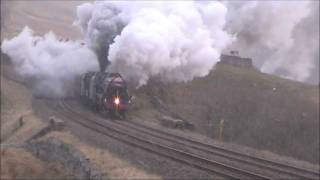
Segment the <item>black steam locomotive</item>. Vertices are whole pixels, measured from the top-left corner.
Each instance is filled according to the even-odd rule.
[[[97,72],[89,72],[82,75],[81,78],[80,96],[83,102],[91,106],[98,111],[109,115],[113,117],[115,116],[124,118],[127,110],[130,103],[130,96],[129,96],[126,83],[119,73]]]

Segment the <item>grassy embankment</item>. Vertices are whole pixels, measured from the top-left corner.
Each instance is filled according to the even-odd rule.
[[[152,104],[147,97],[154,96],[160,97],[163,101],[170,109],[195,125],[197,131],[210,137],[214,138],[218,138],[219,123],[221,119],[225,120],[223,135],[224,141],[235,143],[273,152],[318,164],[319,154],[319,87],[289,80],[262,73],[254,69],[247,69],[234,67],[222,64],[218,64],[215,69],[211,71],[209,75],[203,78],[197,78],[190,82],[186,83],[173,83],[167,84],[150,82],[148,86],[142,88],[137,92],[139,107],[137,110],[145,108],[150,110],[145,113],[159,115],[152,110]]]

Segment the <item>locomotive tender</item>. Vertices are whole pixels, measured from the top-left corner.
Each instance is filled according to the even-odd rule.
[[[81,77],[80,92],[80,96],[82,100],[85,104],[88,104],[98,111],[107,113],[112,116],[119,116],[124,117],[130,103],[130,97],[127,90],[127,85],[125,81],[119,73],[99,72],[89,72],[82,75]]]

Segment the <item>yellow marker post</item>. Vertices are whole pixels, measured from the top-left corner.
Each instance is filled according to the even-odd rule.
[[[219,140],[223,141],[222,140],[222,136],[224,125],[224,119],[221,119],[219,125]]]

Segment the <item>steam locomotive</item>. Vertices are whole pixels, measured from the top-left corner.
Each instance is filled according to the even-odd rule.
[[[80,91],[80,97],[82,101],[92,107],[96,110],[103,113],[114,117],[114,116],[118,117],[125,118],[125,114],[128,109],[130,102],[130,96],[129,96],[126,83],[119,73],[99,72],[89,72],[81,76]]]

